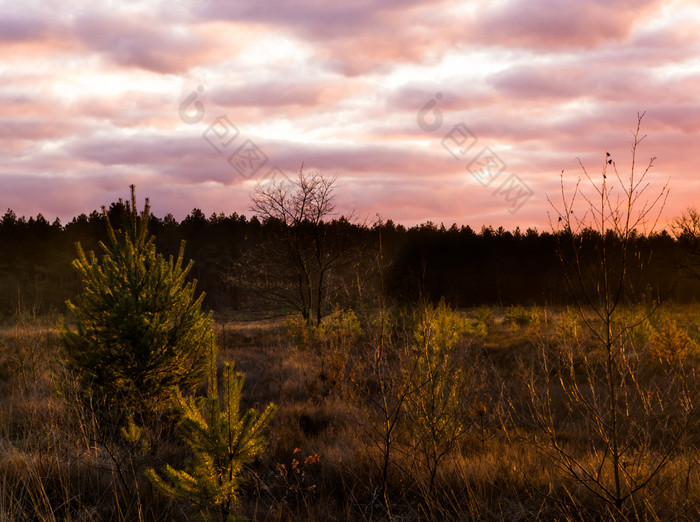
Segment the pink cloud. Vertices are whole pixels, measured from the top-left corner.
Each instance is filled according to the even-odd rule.
[[[317,2],[307,1],[293,3],[277,1],[263,3],[243,2],[230,3],[206,2],[196,8],[193,14],[203,20],[222,19],[259,24],[270,27],[271,32],[280,30],[313,45],[317,55],[328,70],[350,77],[391,70],[397,62],[421,62],[437,49],[444,49],[454,44],[464,29],[453,24],[436,29],[436,23],[444,24],[445,19],[439,15],[440,6],[445,2],[433,2],[426,0],[409,0],[377,1],[368,0],[349,4],[328,4],[320,7]]]
[[[52,24],[49,19],[43,18],[39,12],[31,13],[18,13],[4,14],[0,19],[0,44],[12,42],[21,42],[32,41],[45,38],[52,30]]]
[[[164,27],[155,19],[150,19],[139,16],[106,16],[96,13],[90,13],[75,17],[71,28],[76,37],[86,48],[99,52],[120,66],[135,67],[159,73],[182,73],[199,62],[211,48],[209,42],[191,31],[178,31],[171,27]]]
[[[614,1],[592,0],[535,0],[524,2],[511,0],[494,7],[484,7],[473,20],[469,38],[474,41],[505,47],[520,47],[548,52],[573,48],[592,48],[612,40],[622,40],[628,37],[637,25],[650,17],[663,4],[658,0],[646,0],[634,3],[623,0]]]
[[[316,83],[284,83],[279,81],[253,84],[246,84],[239,87],[228,88],[224,87],[218,89],[210,96],[215,103],[224,107],[252,106],[257,107],[276,107],[288,105],[301,105],[306,107],[318,104],[324,86]]]

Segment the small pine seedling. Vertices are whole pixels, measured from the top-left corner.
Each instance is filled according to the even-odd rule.
[[[176,387],[173,391],[174,400],[181,417],[178,427],[179,433],[194,452],[194,458],[187,470],[177,470],[167,464],[161,478],[152,467],[147,472],[147,476],[155,486],[167,495],[183,498],[198,506],[205,517],[222,520],[236,520],[235,513],[239,505],[238,489],[242,481],[242,465],[251,461],[264,450],[266,442],[263,432],[277,408],[271,402],[260,415],[255,409],[250,409],[240,418],[239,413],[241,393],[244,381],[244,374],[235,371],[234,364],[226,363],[223,370],[223,399],[220,406],[215,359],[212,352],[207,398],[184,397]],[[211,518],[211,511],[217,514]]]

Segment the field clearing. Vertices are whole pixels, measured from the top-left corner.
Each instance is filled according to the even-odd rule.
[[[329,331],[314,339],[299,340],[298,322],[283,320],[215,322],[220,364],[231,360],[246,376],[242,408],[262,408],[271,401],[280,407],[269,428],[269,449],[248,468],[241,514],[253,520],[386,520],[388,503],[392,518],[404,520],[434,519],[527,520],[555,518],[575,520],[611,516],[610,507],[582,482],[564,474],[549,444],[546,428],[534,422],[527,378],[543,373],[537,366],[544,338],[550,351],[573,340],[555,336],[571,326],[572,311],[531,308],[488,309],[483,307],[453,314],[475,325],[484,324],[485,332],[460,335],[452,355],[466,379],[457,401],[463,429],[437,465],[431,480],[410,424],[398,424],[391,440],[390,464],[384,477],[381,464],[387,448],[381,444],[382,416],[375,403],[381,388],[369,369],[373,342],[367,326],[338,336]],[[20,315],[4,323],[0,332],[0,480],[0,520],[122,520],[155,519],[188,520],[194,513],[188,503],[162,497],[142,475],[145,467],[186,461],[189,451],[167,433],[145,455],[123,442],[99,438],[88,411],[78,411],[67,397],[71,390],[69,377],[62,372],[58,356],[58,318]],[[662,457],[666,464],[639,495],[633,495],[615,519],[694,519],[700,516],[699,462],[696,443],[699,430],[694,410],[681,441],[670,453],[662,439],[635,442],[644,453],[635,463],[639,473]],[[664,369],[658,348],[671,323],[685,334],[683,366],[695,368],[700,360],[697,305],[662,309],[651,326],[638,335],[648,358],[645,368]],[[595,436],[559,396],[553,399],[557,441],[585,465],[597,466]],[[402,371],[385,377],[396,387]],[[590,357],[597,351],[592,343],[587,349]],[[398,340],[396,357],[403,353]],[[562,391],[552,386],[552,396]]]

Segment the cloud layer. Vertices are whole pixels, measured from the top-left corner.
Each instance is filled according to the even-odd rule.
[[[158,1],[111,6],[74,1],[24,2],[20,7],[0,8],[0,102],[4,108],[0,116],[0,206],[27,215],[69,218],[126,196],[132,182],[141,197],[150,196],[156,214],[172,213],[181,220],[194,206],[206,212],[247,213],[254,181],[283,173],[290,176],[302,166],[338,176],[338,207],[371,220],[377,215],[410,225],[425,221],[547,229],[548,200],[559,196],[561,170],[568,188],[583,174],[578,159],[591,172],[599,172],[608,151],[622,174],[629,170],[631,134],[642,111],[644,139],[637,161],[658,157],[649,181],[659,188],[670,178],[671,194],[663,218],[670,221],[699,196],[694,154],[700,131],[700,9],[692,2],[649,0],[642,1],[553,0],[474,2],[367,0],[353,3],[209,0],[177,3]]]

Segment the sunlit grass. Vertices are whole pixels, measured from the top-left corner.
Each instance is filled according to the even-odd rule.
[[[372,381],[360,381],[364,336],[350,346],[335,380],[331,380],[318,346],[293,343],[283,320],[247,322],[219,320],[214,328],[221,348],[220,361],[236,361],[236,368],[246,374],[242,408],[261,407],[272,401],[281,408],[270,424],[268,450],[246,469],[248,479],[243,487],[242,514],[254,520],[331,519],[380,520],[385,518],[381,495],[380,449],[368,434],[380,419],[355,382],[374,390]],[[521,379],[535,359],[536,339],[546,333],[554,344],[568,342],[578,333],[568,310],[522,308],[466,309],[458,313],[475,324],[483,323],[487,334],[462,337],[453,350],[462,368],[478,371],[484,391],[479,400],[465,404],[466,431],[439,466],[432,491],[412,451],[410,431],[398,430],[389,478],[389,494],[395,519],[578,520],[582,516],[561,500],[570,497],[604,517],[607,508],[581,484],[562,476],[533,441],[546,440],[525,418],[525,412],[512,408],[525,389]],[[0,328],[0,520],[187,520],[196,513],[187,503],[163,498],[140,473],[147,464],[159,469],[167,462],[179,467],[189,456],[188,450],[174,438],[160,440],[143,462],[131,460],[128,445],[98,440],[89,411],[77,416],[73,403],[57,394],[68,389],[58,361],[57,331],[54,319],[17,317]],[[637,494],[630,501],[629,519],[691,519],[700,516],[700,463],[693,445],[674,453],[649,486],[654,495]],[[650,363],[671,355],[672,339],[691,355],[688,364],[700,358],[698,306],[670,306],[663,309],[637,337],[649,345]],[[573,430],[564,434],[563,443],[584,459],[588,433]],[[688,428],[698,435],[700,427],[695,424]]]

